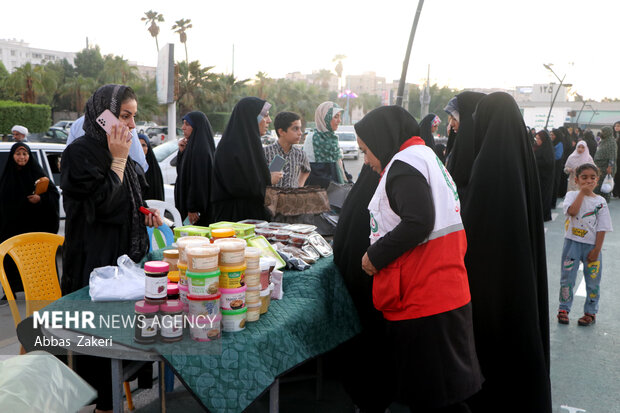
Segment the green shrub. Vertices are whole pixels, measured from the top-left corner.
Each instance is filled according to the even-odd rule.
[[[227,112],[214,112],[212,113],[207,113],[206,115],[213,129],[214,133],[223,133],[230,117],[231,113]]]
[[[21,125],[27,127],[30,133],[45,132],[50,126],[52,121],[51,116],[51,107],[47,105],[33,104],[11,101],[4,101],[0,100],[0,133],[11,134],[11,128],[15,125]]]

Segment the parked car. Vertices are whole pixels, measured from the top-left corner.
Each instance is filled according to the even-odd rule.
[[[150,127],[146,129],[144,133],[148,136],[152,146],[154,147],[174,139],[168,136],[168,127],[158,126],[156,127]],[[179,139],[183,137],[183,132],[180,128],[176,128],[176,139]]]
[[[68,131],[74,122],[73,120],[63,120],[59,121],[51,126],[54,128],[59,128]]]
[[[150,127],[154,127],[158,126],[157,123],[150,121],[137,121],[136,123],[135,121],[136,127],[136,129],[138,133],[144,133],[146,129]]]
[[[64,211],[62,199],[62,192],[60,188],[60,160],[66,145],[62,144],[54,143],[26,142],[30,148],[33,155],[42,168],[57,187],[61,194],[60,203],[60,218],[64,220],[66,216]],[[9,156],[10,150],[15,142],[0,142],[0,178],[3,173]]]
[[[351,158],[357,160],[359,156],[359,146],[357,142],[356,134],[354,132],[340,131],[338,130],[335,132],[338,137],[339,142],[339,146],[343,153],[343,158]]]
[[[164,143],[154,148],[153,151],[162,172],[162,176],[164,184],[173,185],[175,184],[177,175],[176,165],[177,165],[176,161],[178,150],[178,140],[173,140]],[[222,135],[216,135],[214,138],[216,148],[219,143]]]
[[[58,127],[51,127],[44,133],[34,133],[28,135],[28,142],[34,142],[57,143],[66,144],[68,135],[68,130],[63,129]]]

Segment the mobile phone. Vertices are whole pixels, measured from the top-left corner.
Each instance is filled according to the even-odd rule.
[[[275,155],[274,159],[271,162],[269,166],[269,171],[272,172],[278,172],[282,171],[283,168],[287,161],[282,157],[279,155]]]
[[[104,110],[96,120],[96,122],[110,135],[113,125],[122,126],[120,122],[116,116],[108,109]]]

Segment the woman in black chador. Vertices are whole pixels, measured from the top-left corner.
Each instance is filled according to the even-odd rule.
[[[544,221],[551,221],[551,200],[553,189],[555,160],[554,159],[554,149],[549,136],[546,130],[542,130],[535,135],[534,150],[538,173],[541,192],[541,196],[543,204],[543,213]]]
[[[165,201],[165,196],[163,180],[161,169],[153,151],[148,135],[140,134],[138,136],[141,142],[142,149],[143,149],[148,166],[148,169],[145,174],[146,181],[147,185],[142,189],[143,199],[148,200],[158,200]]]
[[[242,99],[236,104],[216,151],[214,165],[213,188],[211,195],[214,221],[238,221],[246,219],[268,220],[270,216],[264,204],[266,186],[271,184],[271,177],[260,139],[259,122],[262,127],[270,122],[269,113],[270,103],[255,97],[247,97]]]
[[[59,226],[59,193],[55,185],[50,180],[47,191],[39,195],[33,194],[35,183],[39,178],[47,177],[35,158],[32,154],[30,148],[26,143],[19,142],[12,145],[0,182],[0,243],[16,235],[29,232],[44,232],[57,233]],[[4,260],[5,270],[13,293],[24,291],[19,273],[12,259],[7,255]]]
[[[211,125],[203,112],[196,111],[189,113],[183,117],[183,129],[187,142],[183,155],[178,162],[177,169],[178,173],[175,186],[175,204],[183,219],[187,216],[191,224],[206,226],[213,222],[210,203],[215,147]]]
[[[482,98],[477,106],[474,123],[473,162],[466,195],[462,200],[462,216],[467,238],[467,253],[465,259],[471,291],[476,349],[485,382],[480,392],[469,401],[472,412],[492,412],[515,413],[523,411],[523,404],[508,401],[527,400],[527,411],[541,413],[551,413],[551,394],[549,374],[549,314],[544,226],[541,195],[535,158],[523,118],[517,104],[511,96],[498,91]]]

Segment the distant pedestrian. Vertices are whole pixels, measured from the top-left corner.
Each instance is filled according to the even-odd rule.
[[[590,155],[594,158],[595,155],[598,147],[598,144],[591,130],[586,130],[584,134],[583,135],[583,139],[586,143],[588,147]]]
[[[613,139],[619,147],[620,145],[620,121],[616,121],[613,126]],[[615,185],[612,193],[615,198],[620,197],[620,185]],[[614,182],[620,182],[620,170],[617,169],[616,173],[614,177]],[[616,166],[620,161],[620,151],[618,151],[618,156],[616,160]]]
[[[552,129],[550,135],[554,148],[554,158],[555,162],[554,167],[554,174],[552,194],[550,206],[551,206],[551,209],[555,209],[557,201],[559,190],[562,172],[565,163],[561,160],[563,159],[564,148],[565,150],[563,141],[561,137],[561,132],[556,129]]]
[[[543,205],[543,215],[544,221],[551,221],[551,200],[553,188],[555,159],[554,161],[554,150],[549,135],[546,130],[541,130],[536,134],[533,148],[537,165],[541,194]]]
[[[14,125],[11,130],[14,142],[28,142],[27,135],[28,137],[29,132],[27,128],[23,126],[19,125]]]
[[[614,176],[616,172],[617,149],[617,145],[612,136],[612,131],[611,127],[603,127],[601,131],[601,140],[595,156],[594,157],[594,162],[599,169],[600,177],[598,184],[594,190],[595,193],[602,196],[608,203],[612,193],[603,193],[601,190],[601,186],[604,179],[607,174]]]
[[[579,190],[579,186],[577,184],[575,180],[576,175],[576,171],[579,166],[586,163],[595,163],[589,153],[587,145],[584,141],[579,141],[574,152],[568,157],[565,166],[564,171],[568,176],[568,191],[575,191]]]
[[[147,162],[149,167],[145,174],[146,184],[142,189],[143,200],[159,200],[164,201],[165,199],[164,184],[161,169],[151,146],[148,136],[144,134],[138,134],[139,139]]]
[[[604,198],[593,192],[599,180],[598,168],[592,164],[583,164],[576,170],[576,182],[579,187],[579,191],[571,191],[566,194],[563,207],[566,218],[564,247],[563,248],[560,286],[559,311],[557,316],[559,324],[569,324],[568,316],[573,302],[573,291],[580,262],[583,264],[587,295],[584,306],[584,316],[577,321],[580,326],[589,326],[595,323],[599,305],[600,291],[600,285],[602,274],[602,256],[601,252],[606,232],[613,231],[608,206]]]

